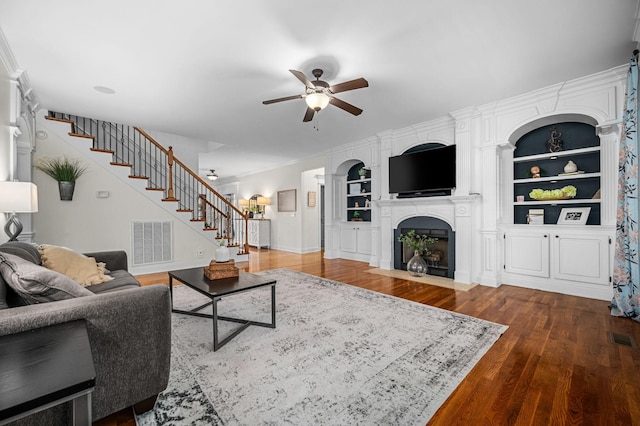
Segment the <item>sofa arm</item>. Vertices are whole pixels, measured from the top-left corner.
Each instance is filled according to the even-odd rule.
[[[170,296],[168,288],[161,284],[60,301],[0,310],[0,336],[80,319],[85,319],[96,373],[96,386],[92,396],[92,412],[94,421],[156,395],[167,387],[169,375],[171,346],[171,325]],[[50,409],[32,416],[38,424],[68,424],[67,420],[55,416],[68,414],[69,408],[62,410]],[[44,416],[37,420],[38,414]]]
[[[112,251],[104,251],[88,253],[84,253],[86,256],[95,258],[97,262],[102,262],[106,264],[106,268],[111,271],[122,270],[128,271],[128,264],[127,255],[125,251],[121,250],[114,250]]]

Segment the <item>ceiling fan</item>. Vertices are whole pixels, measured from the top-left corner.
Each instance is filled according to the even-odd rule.
[[[352,80],[334,85],[330,85],[326,82],[319,79],[323,73],[323,69],[314,69],[312,73],[316,80],[312,81],[307,78],[302,72],[294,70],[288,70],[305,85],[305,93],[303,94],[263,101],[264,105],[290,100],[304,98],[307,105],[307,109],[302,122],[308,122],[312,120],[315,113],[326,107],[329,103],[350,113],[357,116],[361,114],[363,110],[333,96],[334,94],[351,90],[368,87],[368,81],[363,78]]]

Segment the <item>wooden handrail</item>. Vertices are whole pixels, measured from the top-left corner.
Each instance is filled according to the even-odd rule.
[[[174,162],[178,164],[188,173],[195,179],[206,187],[210,191],[223,201],[227,205],[234,210],[243,217],[249,215],[246,215],[240,210],[235,206],[228,201],[225,197],[220,194],[213,188],[204,180],[190,169],[190,168],[178,159],[177,157],[173,156],[172,158]],[[150,135],[143,130],[137,127],[133,128],[146,138],[154,145],[164,152],[165,154],[169,155],[170,151],[166,149],[160,144],[153,139]],[[172,151],[170,155],[173,155]]]

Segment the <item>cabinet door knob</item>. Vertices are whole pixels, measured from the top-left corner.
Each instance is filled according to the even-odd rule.
[[[548,234],[547,236],[545,233],[544,238],[548,238]]]
[[[555,238],[559,238],[559,235],[555,235]]]

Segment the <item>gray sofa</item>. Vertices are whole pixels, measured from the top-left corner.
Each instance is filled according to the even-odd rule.
[[[131,406],[136,406],[138,412],[151,409],[158,394],[167,387],[170,365],[171,331],[170,295],[166,285],[140,286],[139,282],[127,271],[127,254],[123,251],[85,253],[99,262],[104,262],[113,280],[87,287],[93,294],[45,303],[25,304],[24,298],[7,284],[0,273],[0,336],[6,335],[79,319],[85,320],[88,332],[96,375],[96,386],[92,396],[92,416],[94,421]],[[65,403],[20,420],[14,424],[53,425],[71,424],[71,403]],[[35,264],[41,260],[35,245],[21,242],[10,242],[0,245],[0,260],[19,257]]]

